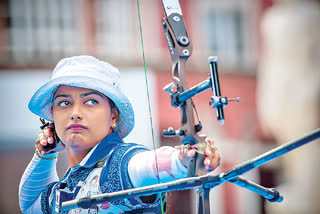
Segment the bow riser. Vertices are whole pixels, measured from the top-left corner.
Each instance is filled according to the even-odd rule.
[[[175,12],[171,13],[165,9],[172,8],[174,7],[170,6],[164,6],[166,15],[170,14],[163,19],[163,28],[168,47],[172,62],[172,73],[174,84],[176,87],[176,92],[172,92],[170,96],[172,101],[176,99],[172,99],[173,96],[178,96],[185,91],[189,89],[188,84],[185,73],[185,67],[188,59],[192,53],[192,45],[190,41],[182,15]],[[179,135],[182,144],[187,144],[191,145],[196,144],[200,142],[204,142],[204,138],[197,135],[197,134],[201,129],[201,125],[196,125],[195,122],[193,108],[191,98],[181,103],[171,103],[175,107],[179,107],[180,111],[180,131],[173,131],[173,134],[171,136]],[[202,174],[205,174],[203,162],[204,154],[197,154],[190,162],[188,176],[194,176]],[[180,7],[177,1],[175,8]]]
[[[172,60],[172,70],[173,80],[176,87],[177,91],[172,94],[172,96],[182,93],[184,91],[189,89],[187,81],[185,74],[185,67],[186,63],[192,52],[192,46],[185,27],[184,21],[182,15],[176,13],[172,13],[167,17],[163,19],[163,27],[169,50],[170,55]],[[195,144],[199,142],[196,137],[197,133],[195,128],[194,115],[192,105],[190,100],[187,100],[179,105],[180,109],[181,120],[181,126],[179,135],[181,136],[181,144]]]

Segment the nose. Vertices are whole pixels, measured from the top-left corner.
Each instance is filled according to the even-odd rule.
[[[80,120],[83,118],[78,114],[72,114],[70,119],[73,120]]]
[[[78,120],[82,120],[83,118],[80,107],[78,105],[74,105],[72,109],[71,116],[70,114],[70,119],[73,120],[77,121]]]

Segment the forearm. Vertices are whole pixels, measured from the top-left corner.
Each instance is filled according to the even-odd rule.
[[[48,154],[43,157],[51,160],[40,159],[36,154],[33,157],[31,161],[25,171],[21,179],[19,187],[19,200],[20,208],[23,213],[28,212],[28,208],[35,207],[34,203],[38,203],[41,201],[37,200],[40,195],[43,190],[48,184],[58,180],[56,169],[56,159],[53,159],[59,154],[55,153],[51,153],[53,154]]]
[[[187,173],[187,167],[183,166],[179,159],[178,160],[179,151],[171,147],[162,147],[156,150],[156,158],[155,155],[155,151],[148,151],[139,153],[133,156],[130,161],[128,168],[130,179],[134,187],[139,187],[158,183],[158,176],[161,183],[171,181],[185,177]]]

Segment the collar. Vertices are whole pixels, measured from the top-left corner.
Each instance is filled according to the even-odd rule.
[[[104,139],[91,150],[79,164],[81,166],[88,168],[92,167],[97,163],[103,159],[116,145],[123,142],[120,136],[116,133],[112,133],[112,134],[107,135]]]

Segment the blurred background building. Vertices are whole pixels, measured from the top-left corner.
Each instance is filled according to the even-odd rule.
[[[298,1],[254,0],[181,0],[180,2],[187,27],[193,46],[193,53],[187,65],[187,77],[191,87],[207,78],[209,73],[208,56],[219,56],[220,83],[223,96],[243,98],[241,103],[231,104],[225,109],[226,120],[224,127],[217,124],[215,110],[208,105],[212,92],[205,92],[194,99],[204,128],[203,132],[214,139],[222,155],[221,166],[217,173],[229,169],[236,164],[256,156],[278,145],[298,137],[320,126],[319,108],[319,66],[320,58],[319,35],[319,1],[303,0]],[[23,172],[34,153],[34,144],[40,125],[39,119],[27,110],[27,104],[35,90],[50,78],[50,73],[59,59],[66,57],[84,54],[93,56],[109,62],[120,69],[122,77],[122,87],[129,96],[135,110],[137,125],[126,141],[146,144],[151,147],[152,141],[149,121],[139,27],[139,22],[136,1],[121,0],[0,0],[0,87],[1,91],[0,132],[0,166],[1,178],[0,209],[2,214],[20,213],[18,203],[18,185]],[[151,98],[152,114],[157,145],[179,145],[179,140],[174,138],[166,139],[161,136],[162,130],[170,127],[179,128],[179,111],[171,107],[169,96],[161,89],[172,81],[171,72],[171,61],[162,28],[163,9],[160,0],[140,0],[140,7],[146,60]],[[279,205],[267,202],[256,194],[227,183],[211,191],[212,213],[227,214],[262,213],[296,213],[290,208],[290,201],[294,201],[296,211],[300,209],[307,213],[320,212],[309,197],[319,198],[312,194],[320,191],[319,185],[315,182],[319,175],[319,159],[301,162],[308,175],[298,182],[312,183],[313,187],[306,190],[307,197],[296,200],[296,191],[302,191],[294,184],[288,187],[291,191],[283,193],[287,207],[277,209]],[[314,151],[313,155],[319,156],[319,144],[310,149],[300,148],[304,155],[300,158],[285,160],[281,158],[243,176],[268,187],[273,187],[290,181],[286,168],[299,174],[301,167],[295,168],[294,161],[309,160],[308,155],[310,150]],[[284,61],[280,58],[290,53],[296,53],[295,63],[299,63],[300,53],[305,55],[301,60],[311,60],[319,63],[312,65],[313,72],[308,73],[310,81],[302,81],[297,77],[297,87],[306,88],[310,85],[315,85],[313,90],[301,90],[297,93],[286,86],[281,87],[282,81],[275,82],[268,74],[273,74],[273,78],[278,79],[276,71],[281,71],[282,77],[293,75],[291,67],[276,68],[264,66],[283,62],[289,64],[290,60]],[[195,213],[184,209],[186,204],[195,204],[194,197],[180,193],[179,199],[171,192],[168,213]],[[290,100],[293,104],[312,94],[314,102],[307,103],[310,107],[307,118],[301,108],[294,109],[293,113],[286,117],[279,117],[292,107],[286,105],[286,95],[291,93]],[[275,44],[284,44],[277,39],[277,35],[292,39],[287,52],[281,53]],[[60,155],[58,173],[62,176],[67,166],[65,155]],[[307,23],[312,32],[297,35],[295,31],[291,32],[297,26],[302,27]],[[309,126],[296,133],[301,128],[289,129],[290,125],[301,124],[301,120],[314,122]],[[291,18],[287,8],[301,8],[291,12],[299,17],[290,23]],[[310,8],[316,11],[304,19]],[[307,41],[312,33],[310,46],[300,41]],[[271,109],[281,109],[281,113],[277,115]],[[281,133],[295,133],[281,138]],[[271,16],[273,10],[277,10],[277,15]],[[278,97],[279,92],[284,95]]]

